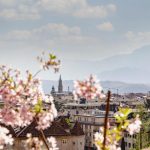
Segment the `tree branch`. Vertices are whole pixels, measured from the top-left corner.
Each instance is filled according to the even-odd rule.
[[[37,71],[33,76],[34,79],[43,69],[41,69]]]
[[[106,107],[106,111],[104,123],[104,136],[103,134],[104,138],[103,145],[103,150],[105,150],[106,144],[107,128],[108,128],[108,117],[109,113],[110,103],[111,92],[109,91],[108,90],[108,95],[107,99],[106,103],[107,101]]]
[[[44,131],[40,129],[39,132],[40,130],[41,136],[41,137],[47,149],[48,150],[49,150],[49,147],[45,136],[43,132]],[[38,123],[37,120],[36,116],[35,119],[36,123]]]

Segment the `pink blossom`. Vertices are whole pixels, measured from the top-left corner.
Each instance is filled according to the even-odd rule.
[[[57,143],[55,138],[54,137],[50,137],[46,139],[48,140],[50,146],[50,150],[59,150],[59,148],[57,148]]]
[[[29,149],[36,150],[42,150],[43,142],[42,140],[37,137],[32,137],[32,135],[31,134],[27,134],[27,138],[28,138],[26,141],[26,143]]]
[[[15,110],[11,109],[4,107],[6,108],[1,109],[0,112],[0,121],[5,124],[8,125],[14,126],[12,125],[16,124],[17,120],[16,121],[17,112]]]
[[[0,122],[13,127],[17,126],[21,127],[26,126],[33,122],[36,117],[37,121],[37,128],[41,130],[42,129],[43,130],[50,126],[52,122],[57,115],[57,111],[53,102],[53,98],[51,96],[49,97],[45,95],[42,89],[41,83],[39,79],[37,79],[28,71],[26,71],[26,75],[24,79],[21,76],[20,71],[16,70],[14,70],[5,66],[0,66],[0,99],[3,103],[3,107],[0,108]],[[51,67],[56,71],[54,72],[58,71],[60,65],[60,61],[56,60],[56,56],[49,54],[49,59],[45,62],[41,60],[43,64],[43,69],[49,69],[49,67]],[[3,149],[3,145],[8,144],[12,144],[12,139],[10,135],[8,135],[8,130],[4,128],[0,127],[0,149]],[[34,149],[38,149],[41,145],[38,143],[42,143],[38,138],[34,138],[33,137],[31,145],[32,143],[36,144]],[[49,107],[45,107],[44,103],[50,103]]]
[[[37,60],[40,62],[42,69],[47,70],[51,67],[52,68],[54,69],[55,73],[59,71],[61,62],[59,62],[61,61],[57,59],[55,55],[51,54],[50,53],[48,58],[45,58],[45,54],[44,52],[40,58],[38,55]]]
[[[25,80],[21,78],[21,74],[16,71],[3,66],[4,67],[0,67],[1,74],[0,79],[0,96],[5,106],[0,109],[0,120],[1,122],[7,124],[5,125],[18,126],[25,126],[30,124],[35,116],[38,116],[40,121],[39,126],[43,129],[47,128],[51,123],[56,116],[57,116],[57,112],[53,103],[53,101],[52,97],[49,97],[45,96],[44,92],[43,92],[40,80],[35,78],[32,78],[32,74],[28,71],[27,72]],[[35,106],[38,105],[39,99],[41,102],[40,106],[41,112],[35,112],[34,109]],[[50,107],[44,108],[42,103],[46,101],[50,103]]]
[[[38,124],[37,129],[42,129],[43,130],[49,127],[52,122],[57,115],[57,112],[54,106],[50,107],[53,108],[47,111],[44,111],[38,114],[37,116],[38,120]]]
[[[109,130],[108,133],[106,137],[106,146],[105,144],[106,147],[105,148],[109,150],[121,150],[119,146],[118,141],[116,139],[116,134],[115,133],[111,134],[109,134]],[[101,127],[99,132],[96,132],[95,135],[95,143],[97,147],[98,150],[102,150],[104,139],[104,128]],[[108,130],[110,129],[110,125],[108,123]],[[100,145],[97,143],[102,143]]]
[[[96,97],[101,98],[104,96],[101,92],[102,91],[102,87],[100,86],[99,82],[96,78],[95,76],[89,75],[91,76],[87,79],[83,81],[74,81],[74,89],[75,87],[74,93],[74,97],[77,98],[86,98],[88,100],[96,98]]]
[[[9,134],[7,133],[9,133],[8,129],[4,128],[5,127],[0,126],[0,149],[4,149],[4,145],[8,145],[6,144],[12,145],[13,143],[13,139],[11,135]]]
[[[114,136],[110,135],[112,136],[107,136],[106,139],[106,149],[111,150],[121,150],[121,149],[118,145],[118,143],[115,138],[115,136]],[[97,147],[98,150],[102,150],[102,147],[104,139],[103,133],[103,129],[102,128],[100,132],[96,132],[95,135],[95,143]],[[102,144],[101,145],[101,146],[97,144],[97,142]]]
[[[20,116],[19,115],[20,121],[21,122],[17,124],[20,126],[25,126],[29,125],[32,121],[35,115],[36,114],[30,111],[30,107],[26,105],[24,105],[19,108],[19,112]]]

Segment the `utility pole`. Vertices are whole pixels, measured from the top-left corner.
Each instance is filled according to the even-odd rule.
[[[119,90],[117,88],[117,99],[118,101],[119,94]]]

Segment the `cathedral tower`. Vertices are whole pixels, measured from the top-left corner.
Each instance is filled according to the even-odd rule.
[[[58,86],[58,93],[62,93],[63,91],[63,87],[62,83],[61,74],[60,76]]]
[[[56,87],[52,86],[51,94],[53,95],[57,92],[55,92],[55,88]]]

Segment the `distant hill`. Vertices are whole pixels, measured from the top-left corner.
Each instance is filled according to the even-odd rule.
[[[102,81],[101,84],[104,90],[108,90],[110,88],[111,91],[115,93],[117,92],[117,88],[118,90],[118,92],[122,94],[125,93],[133,93],[131,92],[136,93],[148,93],[146,92],[150,91],[150,85],[142,84],[134,84],[122,82],[116,81]]]
[[[105,91],[109,89],[113,92],[116,93],[118,88],[118,91],[120,94],[133,92],[134,93],[140,93],[138,92],[147,93],[149,90],[150,92],[150,85],[142,84],[133,84],[121,82],[115,81],[102,81],[101,84],[102,86]],[[43,80],[42,82],[43,84],[44,92],[46,93],[50,93],[52,86],[54,85],[56,92],[58,88],[58,81]],[[64,81],[63,82],[64,90],[67,91],[68,89],[68,85],[71,92],[73,89],[73,80],[66,80]]]
[[[150,66],[149,68],[150,62],[150,44],[149,46],[145,46],[141,48],[137,49],[133,52],[129,54],[125,54],[117,55],[98,61],[75,60],[66,60],[62,61],[62,76],[63,74],[66,79],[77,79],[88,76],[90,74],[96,74],[99,78],[100,79],[104,81],[106,80],[115,81],[120,81],[130,83],[149,83],[150,85]]]
[[[131,53],[129,54],[115,55],[117,56],[110,57],[99,62],[99,67],[106,71],[107,70],[112,70],[120,68],[136,68],[145,70],[149,70],[150,72],[150,68],[148,67],[150,62],[150,44],[149,46],[145,46],[141,48],[137,49]]]
[[[101,62],[99,67],[103,69],[104,70],[99,73],[99,76],[102,80],[119,81],[135,83],[150,83],[150,66],[149,68],[150,60],[150,46],[145,46],[145,47],[135,50],[133,53],[124,55],[120,55],[109,58],[102,61]],[[105,67],[105,71],[104,69]]]
[[[118,81],[120,81],[130,83],[147,83],[150,79],[150,72],[147,70],[145,70],[137,68],[123,67],[125,68],[120,68],[112,70],[101,72],[103,73],[99,74],[99,77],[103,80]]]

